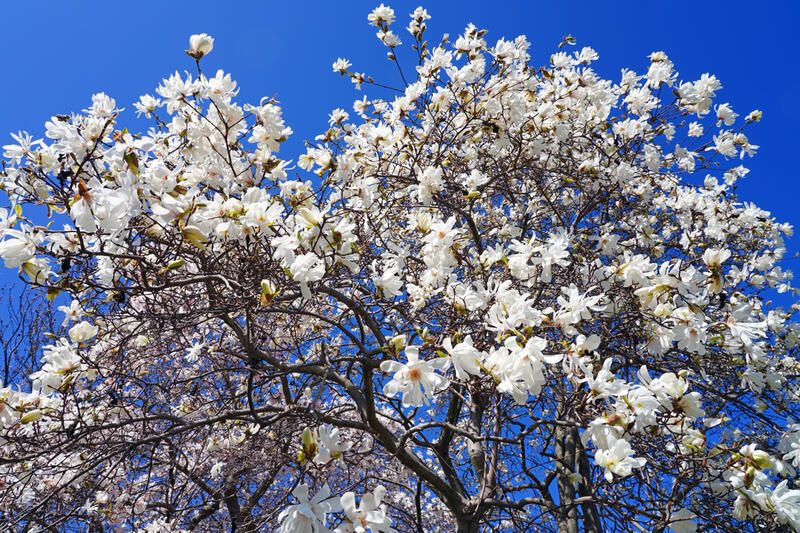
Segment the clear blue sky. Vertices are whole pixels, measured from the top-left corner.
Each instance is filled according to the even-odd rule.
[[[161,78],[176,70],[193,69],[192,61],[183,54],[191,33],[207,32],[217,39],[213,53],[202,61],[207,72],[221,68],[233,74],[240,84],[242,101],[257,102],[261,96],[277,96],[295,136],[283,155],[298,154],[303,142],[325,129],[328,111],[336,107],[350,108],[357,95],[349,82],[332,73],[330,65],[339,56],[350,58],[356,69],[395,83],[396,75],[365,16],[380,1],[349,1],[173,2],[149,0],[133,2],[20,1],[4,3],[0,42],[0,146],[10,140],[7,133],[25,130],[41,135],[44,121],[54,114],[76,111],[86,107],[93,92],[104,91],[115,98],[133,120],[133,104],[141,93],[152,92]],[[596,68],[616,80],[622,66],[645,72],[649,52],[662,49],[671,57],[684,80],[693,80],[704,72],[712,72],[725,84],[719,102],[730,102],[742,116],[757,107],[764,111],[764,120],[752,130],[751,141],[763,147],[755,159],[746,162],[753,172],[741,183],[741,196],[800,228],[797,130],[800,114],[798,100],[800,76],[797,32],[800,10],[794,2],[684,1],[535,2],[498,1],[433,1],[424,3],[432,17],[428,24],[430,41],[438,40],[443,32],[458,35],[469,21],[489,30],[489,41],[525,33],[532,43],[536,62],[545,61],[564,35],[572,33],[581,45],[593,46],[601,56]],[[420,2],[387,2],[398,13],[398,31],[405,27],[407,16]],[[790,251],[800,250],[797,237],[790,242]],[[14,278],[1,268],[0,281]]]

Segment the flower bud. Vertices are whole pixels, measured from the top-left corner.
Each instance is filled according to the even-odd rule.
[[[183,237],[192,244],[202,250],[206,250],[204,245],[208,240],[208,236],[201,230],[195,226],[186,226],[182,231]]]
[[[756,471],[754,467],[751,466],[747,468],[745,473],[743,482],[745,487],[748,488],[751,486],[754,480]]]
[[[301,437],[302,443],[302,450],[299,455],[300,462],[311,460],[316,455],[317,445],[314,433],[310,428],[306,427],[303,432]]]
[[[265,307],[269,305],[275,297],[280,291],[275,285],[272,281],[264,279],[260,284],[261,288],[260,305]]]
[[[190,38],[190,46],[187,52],[187,54],[197,60],[210,53],[213,49],[214,43],[214,39],[205,33],[192,35]]]
[[[28,412],[20,418],[20,423],[25,424],[37,421],[41,419],[44,413],[39,409],[35,409]]]

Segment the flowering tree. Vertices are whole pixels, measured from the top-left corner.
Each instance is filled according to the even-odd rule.
[[[767,301],[778,293],[795,294],[780,263],[789,226],[736,196],[736,182],[749,171],[739,162],[757,151],[744,130],[762,117],[756,110],[742,120],[729,104],[713,102],[722,84],[711,74],[683,82],[664,52],[653,52],[645,74],[624,70],[619,81],[604,80],[591,67],[598,54],[567,37],[546,66],[531,66],[525,37],[488,44],[485,31],[471,25],[454,41],[426,41],[427,11],[416,9],[407,28],[416,65],[414,78],[401,68],[402,88],[393,90],[338,59],[334,71],[377,94],[330,114],[330,125],[293,164],[276,154],[291,133],[275,100],[240,106],[235,81],[221,71],[210,77],[199,69],[215,42],[205,34],[191,37],[189,55],[197,61],[197,76],[174,74],[135,105],[151,126],[138,135],[120,126],[116,102],[101,92],[83,114],[52,117],[42,141],[22,132],[4,150],[3,184],[11,206],[3,212],[0,257],[62,306],[67,333],[54,336],[28,386],[5,386],[0,397],[0,510],[3,522],[19,528],[278,531],[659,531],[800,529],[800,490],[794,487],[800,458],[798,327],[789,311]],[[381,4],[368,17],[399,68],[394,10]]]

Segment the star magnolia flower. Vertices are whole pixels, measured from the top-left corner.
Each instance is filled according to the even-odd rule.
[[[585,375],[580,381],[587,384],[593,396],[596,401],[609,398],[624,395],[627,391],[627,383],[623,380],[618,380],[612,371],[611,366],[613,362],[613,358],[607,358],[595,376],[591,367],[587,365],[580,363],[579,364]]]
[[[333,72],[337,72],[342,75],[346,73],[348,68],[352,65],[347,59],[342,58],[338,58],[332,65]]]
[[[707,249],[703,255],[703,260],[710,270],[709,279],[709,291],[715,294],[719,294],[722,290],[724,281],[721,270],[722,264],[731,256],[731,252],[726,249]]]
[[[312,253],[308,253],[297,256],[289,268],[294,280],[300,283],[301,292],[304,298],[308,299],[312,296],[308,287],[308,283],[322,279],[325,273],[325,263]]]
[[[391,520],[386,515],[386,506],[380,504],[386,492],[386,488],[380,485],[374,489],[373,494],[367,493],[363,495],[359,506],[356,506],[354,492],[347,492],[341,498],[341,504],[348,521],[336,530],[336,533],[364,533],[368,530],[374,533],[391,533],[395,531],[391,526]]]
[[[569,265],[569,235],[566,231],[562,230],[555,233],[548,238],[547,245],[541,248],[539,257],[533,259],[533,263],[541,266],[541,273],[540,278],[542,282],[549,283],[552,279],[552,268],[554,265],[563,266]]]
[[[727,102],[716,107],[715,111],[716,110],[718,122],[717,125],[720,125],[720,123],[724,123],[726,126],[730,126],[734,124],[735,120],[738,116],[733,110]]]
[[[595,461],[597,465],[603,467],[605,470],[604,476],[609,483],[613,482],[614,474],[621,477],[625,477],[631,474],[633,468],[642,468],[646,463],[646,459],[632,457],[634,453],[628,441],[624,439],[614,439],[614,437],[608,437],[609,448],[597,450],[595,454]]]
[[[374,275],[372,279],[376,287],[381,290],[384,296],[391,298],[401,294],[403,285],[403,281],[398,276],[398,268],[394,266],[384,271],[383,273]]]
[[[66,382],[72,381],[75,377],[72,373],[81,369],[81,360],[73,348],[66,339],[60,339],[56,344],[45,346],[43,357],[44,364],[40,370],[31,374],[34,389],[46,394],[57,390]]]
[[[190,41],[189,50],[186,51],[190,56],[198,60],[212,51],[214,44],[214,39],[206,33],[199,34],[195,34],[190,37]]]
[[[603,307],[600,303],[602,295],[589,296],[590,289],[582,294],[573,283],[568,287],[563,287],[561,290],[564,296],[558,296],[557,302],[561,308],[554,317],[556,322],[567,327],[573,324],[576,324],[582,320],[591,319],[591,311],[600,311]]]
[[[375,26],[380,26],[384,23],[389,26],[395,19],[395,15],[394,11],[391,7],[381,4],[380,6],[375,8],[368,16],[368,21]]]
[[[79,229],[91,233],[96,231],[97,227],[92,210],[92,201],[93,197],[89,189],[83,182],[79,182],[78,189],[79,190],[70,209],[70,214]]]
[[[21,161],[31,149],[37,146],[43,146],[42,139],[33,141],[33,137],[28,132],[19,132],[16,134],[10,134],[11,136],[18,144],[11,144],[2,146],[3,152],[3,157],[9,158],[14,164],[19,164]],[[753,113],[747,116],[750,117]]]
[[[724,249],[707,249],[703,255],[703,262],[711,269],[715,269],[720,267],[731,255],[730,250]]]
[[[72,300],[69,306],[63,305],[58,307],[58,310],[64,313],[65,317],[62,323],[62,326],[65,326],[71,322],[75,322],[80,319],[83,315],[83,310],[78,300]]]
[[[341,458],[344,452],[348,451],[354,444],[348,441],[342,444],[339,441],[339,429],[326,424],[319,427],[317,433],[317,441],[318,451],[313,461],[319,464],[324,464],[336,459]]]
[[[314,253],[307,253],[298,256],[289,268],[294,280],[303,283],[311,282],[321,280],[325,271],[325,265]]]
[[[95,336],[98,332],[98,327],[85,321],[83,321],[73,326],[69,331],[69,336],[72,341],[77,343],[86,341]]]
[[[469,335],[461,342],[454,346],[450,338],[445,339],[442,345],[450,356],[458,379],[468,379],[469,375],[479,376],[481,373],[480,363],[482,359],[482,354],[473,345],[473,341]]]
[[[210,470],[210,475],[213,480],[218,481],[222,479],[223,475],[223,470],[226,463],[223,461],[219,461],[214,464]]]
[[[763,117],[763,112],[760,110],[754,110],[748,114],[745,120],[749,123],[755,122],[759,122]]]
[[[524,384],[525,390],[531,394],[535,395],[539,394],[546,381],[544,373],[545,363],[556,364],[562,360],[564,354],[545,355],[541,352],[547,347],[547,340],[534,336],[527,340],[524,347],[520,346],[515,337],[509,337],[504,344],[511,354],[508,364],[511,368],[507,370]]]
[[[788,480],[782,480],[768,496],[765,507],[769,510],[774,510],[777,516],[778,522],[789,525],[796,530],[800,530],[800,490],[792,490],[788,489]]]
[[[14,230],[4,230],[3,235],[10,237],[0,242],[0,257],[2,257],[7,268],[16,268],[28,261],[35,255],[35,245],[29,237],[20,231]]]
[[[396,361],[383,361],[380,367],[383,372],[393,372],[394,376],[391,381],[384,386],[383,392],[388,396],[393,397],[402,392],[402,402],[405,407],[411,406],[418,407],[428,403],[428,397],[438,390],[446,388],[448,384],[448,380],[434,371],[439,370],[445,370],[449,364],[449,360],[445,358],[439,358],[429,361],[419,360],[419,346],[408,346],[405,350],[407,361],[404,365]]]
[[[329,487],[326,483],[315,496],[309,499],[309,488],[307,484],[299,484],[292,493],[299,503],[288,507],[282,511],[278,517],[280,524],[279,533],[327,533],[328,529],[325,525],[328,514],[342,510],[338,499],[330,497],[331,492]]]

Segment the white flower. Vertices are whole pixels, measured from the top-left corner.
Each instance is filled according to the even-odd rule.
[[[198,60],[212,51],[214,44],[214,39],[206,33],[199,34],[195,34],[190,37],[190,41],[189,50],[186,51],[190,56]]]
[[[692,122],[689,126],[687,136],[696,138],[702,136],[704,132],[704,128],[700,123],[696,122]]]
[[[72,382],[75,378],[77,373],[85,369],[80,358],[73,347],[67,340],[62,338],[56,344],[45,346],[43,352],[43,366],[40,370],[31,374],[34,390],[40,390],[44,395],[61,388],[65,383]]]
[[[144,95],[140,97],[138,102],[134,104],[136,111],[137,116],[145,115],[148,119],[151,113],[159,106],[161,105],[161,101],[157,99],[150,95]]]
[[[9,158],[14,164],[19,164],[24,156],[33,148],[38,145],[42,146],[42,140],[33,140],[33,138],[28,132],[19,132],[16,134],[10,134],[11,136],[18,144],[11,144],[2,146],[3,152],[3,157]]]
[[[749,459],[760,468],[763,469],[771,467],[773,463],[772,458],[768,452],[757,449],[757,444],[748,444],[739,449],[739,454],[742,456]]]
[[[788,489],[788,480],[782,480],[768,496],[764,506],[765,510],[775,512],[779,523],[789,525],[796,530],[800,530],[800,490],[794,490]]]
[[[703,262],[711,269],[719,268],[731,255],[731,251],[726,249],[708,248],[703,255]]]
[[[482,360],[482,353],[473,346],[472,338],[468,335],[463,341],[453,346],[450,337],[446,338],[442,345],[450,356],[455,372],[457,378],[464,380],[469,378],[469,375],[478,376],[481,374],[481,369],[480,364]]]
[[[0,255],[3,259],[7,268],[16,268],[33,258],[36,249],[33,241],[25,234],[16,230],[5,230],[3,233],[7,238],[0,243]]]
[[[376,34],[378,38],[382,41],[384,45],[390,48],[394,48],[402,44],[399,38],[395,33],[390,30],[386,31],[381,30]]]
[[[586,376],[580,381],[587,384],[595,400],[599,400],[624,395],[628,390],[628,384],[623,380],[617,379],[611,370],[612,358],[607,358],[594,377],[592,368],[582,362],[578,363]]]
[[[727,126],[733,125],[738,114],[734,112],[728,103],[724,103],[716,107],[717,118],[718,120],[717,125],[723,123]]]
[[[212,467],[209,474],[211,478],[215,481],[220,481],[223,476],[223,470],[226,463],[223,461],[217,461]]]
[[[747,115],[745,119],[746,123],[760,122],[763,117],[763,112],[760,110],[754,110]]]
[[[633,468],[642,468],[646,463],[645,458],[636,458],[632,457],[634,453],[628,441],[624,439],[615,439],[613,436],[608,438],[609,449],[598,449],[595,454],[595,461],[597,465],[605,469],[604,476],[609,483],[613,481],[614,474],[621,477],[625,477],[631,474]]]
[[[97,335],[99,328],[86,321],[82,321],[74,326],[69,331],[69,336],[72,341],[77,343],[86,341]]]
[[[392,397],[402,392],[402,402],[404,406],[411,406],[418,407],[428,403],[428,399],[435,391],[447,388],[448,380],[444,377],[436,373],[436,370],[444,370],[449,364],[449,360],[445,358],[439,358],[429,361],[419,360],[419,346],[408,346],[405,350],[407,361],[404,365],[396,361],[385,361],[381,363],[380,367],[383,372],[390,372],[395,373],[391,381],[384,386],[383,391],[386,395]]]
[[[97,227],[91,205],[92,196],[87,191],[85,194],[79,194],[70,208],[70,215],[75,222],[78,228],[86,232],[92,233],[96,231]]]
[[[305,484],[299,484],[292,493],[299,503],[285,508],[278,516],[280,523],[279,533],[328,533],[326,523],[328,514],[342,510],[338,498],[330,498],[331,491],[326,483],[313,498],[309,498],[309,487]]]
[[[333,72],[337,72],[341,75],[346,74],[348,68],[353,65],[346,59],[344,58],[338,58],[332,65]]]
[[[372,280],[375,285],[375,287],[379,289],[385,297],[392,298],[400,294],[403,286],[403,281],[398,275],[398,268],[394,266],[384,271],[382,274],[373,276]]]
[[[298,256],[289,268],[294,280],[303,283],[317,281],[323,278],[325,270],[325,264],[313,253],[307,253]]]
[[[431,203],[433,195],[441,191],[444,185],[443,176],[443,172],[441,168],[431,166],[426,168],[419,177],[419,183],[416,189],[418,198],[420,202],[426,205]]]
[[[368,16],[368,20],[371,24],[379,27],[383,24],[390,25],[395,19],[395,15],[394,11],[391,7],[381,4],[380,6],[375,8]]]
[[[539,256],[533,259],[534,264],[540,265],[541,269],[540,278],[542,282],[549,283],[552,279],[552,266],[557,265],[562,267],[569,265],[569,254],[568,249],[570,244],[569,239],[569,235],[566,231],[560,230],[550,235],[546,246],[542,247],[539,252]]]
[[[318,450],[313,461],[319,464],[324,464],[339,458],[354,445],[349,441],[342,444],[339,441],[339,429],[326,424],[319,427],[317,431],[317,441]]]
[[[377,485],[372,494],[367,493],[362,496],[360,505],[356,505],[354,492],[347,492],[341,498],[341,503],[347,522],[337,529],[335,533],[364,533],[368,531],[375,533],[391,533],[395,531],[391,526],[391,519],[386,516],[386,506],[380,504],[387,490],[381,485]]]
[[[63,305],[58,307],[58,310],[64,313],[65,317],[62,323],[62,326],[66,326],[71,322],[75,322],[84,316],[84,313],[79,301],[77,300],[72,300],[69,306]]]
[[[307,283],[321,280],[324,276],[325,272],[325,263],[313,253],[307,253],[297,256],[294,260],[289,269],[295,281],[299,282],[302,294],[305,299],[309,299],[312,296]]]
[[[563,357],[563,354],[545,355],[541,352],[547,347],[547,340],[534,336],[526,340],[524,347],[520,346],[516,337],[509,337],[503,345],[508,352],[508,357],[499,369],[504,378],[497,390],[504,392],[510,392],[520,404],[528,394],[538,395],[541,391],[546,382],[545,373],[545,363],[552,364],[560,362]],[[525,397],[515,392],[515,387],[525,391]],[[513,381],[514,386],[509,388]]]
[[[591,311],[600,311],[603,307],[600,303],[602,296],[598,295],[594,296],[588,296],[589,290],[585,293],[581,294],[575,285],[572,284],[568,287],[562,287],[561,291],[564,296],[558,296],[557,303],[562,307],[555,315],[556,322],[563,325],[568,330],[570,325],[576,324],[582,320],[591,318]]]
[[[724,281],[721,269],[722,265],[731,255],[730,250],[724,249],[718,249],[712,248],[705,251],[703,255],[703,260],[710,271],[708,275],[709,281],[709,289],[712,294],[719,294],[722,290]]]

